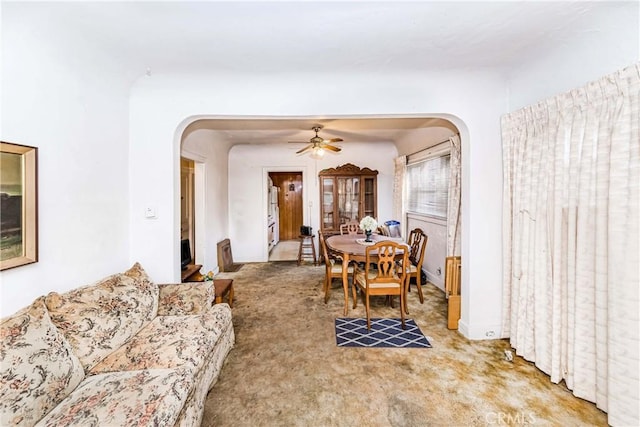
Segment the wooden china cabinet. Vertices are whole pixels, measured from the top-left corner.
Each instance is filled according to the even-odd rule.
[[[368,215],[377,219],[377,179],[378,171],[359,167],[350,163],[334,168],[328,168],[319,172],[320,189],[321,231],[326,235],[340,234],[340,225],[353,220],[359,221],[363,217]]]

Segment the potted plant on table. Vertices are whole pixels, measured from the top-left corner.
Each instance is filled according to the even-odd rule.
[[[371,242],[371,235],[374,229],[375,230],[376,230],[378,226],[377,222],[373,217],[369,216],[366,216],[360,220],[360,229],[362,229],[365,233],[366,237],[365,241],[367,242]]]

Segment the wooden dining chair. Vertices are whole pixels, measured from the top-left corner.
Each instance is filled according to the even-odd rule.
[[[416,234],[421,232],[423,231],[419,228],[414,228],[409,232],[409,236],[407,238],[407,242],[409,246],[411,246]]]
[[[338,279],[342,280],[342,260],[334,254],[329,253],[325,240],[325,237],[322,232],[319,232],[319,240],[321,248],[321,252],[325,263],[325,279],[323,287],[325,296],[324,300],[325,304],[328,302],[332,285],[333,279]],[[349,275],[353,276],[353,266],[349,265],[347,270]]]
[[[406,272],[407,274],[407,284],[406,288],[407,292],[410,292],[411,279],[415,279],[419,297],[420,303],[424,304],[424,298],[421,286],[422,286],[422,268],[428,237],[420,228],[416,228],[411,230],[408,243],[410,248]],[[409,313],[407,308],[407,314]]]
[[[340,224],[340,233],[343,234],[355,235],[360,233],[360,229],[359,222],[353,220],[349,222],[344,224]]]
[[[367,322],[367,328],[371,330],[370,303],[370,296],[385,295],[390,297],[399,296],[400,300],[400,312],[403,330],[405,328],[406,292],[406,273],[407,269],[403,267],[408,264],[408,252],[405,244],[384,240],[367,247],[365,253],[365,267],[356,266],[354,271],[353,286],[354,309],[357,305],[356,294],[356,287],[362,292],[365,303]]]

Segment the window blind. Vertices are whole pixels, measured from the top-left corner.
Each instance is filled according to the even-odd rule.
[[[450,155],[447,154],[411,163],[407,167],[406,181],[408,190],[407,197],[407,211],[422,214],[443,218],[447,217],[450,159]]]

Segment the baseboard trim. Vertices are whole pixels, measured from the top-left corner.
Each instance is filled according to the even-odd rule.
[[[444,282],[442,277],[434,274],[428,271],[423,269],[424,272],[426,273],[427,281],[435,285],[444,292]]]
[[[502,339],[502,329],[501,325],[497,324],[491,325],[480,325],[471,327],[461,318],[458,323],[458,330],[462,335],[471,340],[489,340]]]

